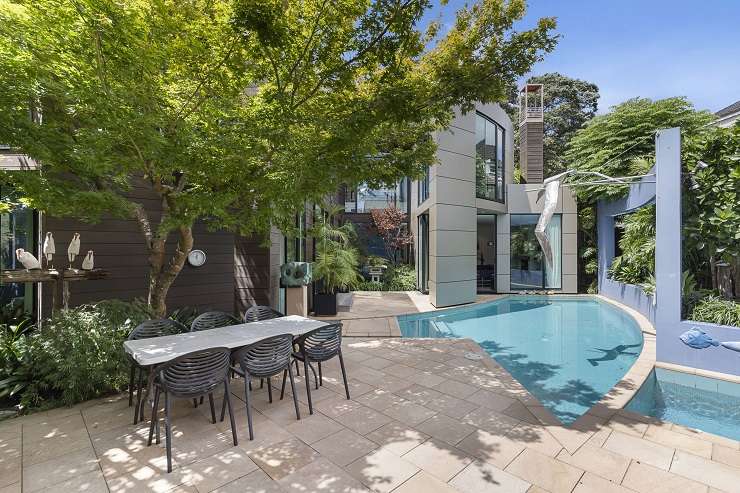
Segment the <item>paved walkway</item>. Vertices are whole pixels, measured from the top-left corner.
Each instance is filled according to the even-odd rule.
[[[186,401],[176,401],[173,440],[175,469],[168,475],[163,445],[146,447],[147,425],[132,425],[126,395],[0,423],[0,492],[45,491],[126,492],[130,491],[351,493],[370,490],[396,493],[583,492],[702,492],[740,492],[740,446],[737,442],[617,410],[651,369],[655,350],[654,337],[646,335],[645,350],[622,384],[571,427],[560,426],[544,407],[490,358],[469,359],[470,353],[486,354],[474,343],[464,340],[345,339],[345,351],[353,400],[344,399],[337,364],[326,365],[324,387],[313,393],[316,411],[311,417],[302,404],[303,419],[296,421],[291,400],[267,403],[266,392],[256,391],[255,441],[248,441],[241,383],[234,381],[239,446],[233,447],[227,424],[210,424],[207,405],[194,409]],[[305,389],[301,384],[298,398],[305,401]]]

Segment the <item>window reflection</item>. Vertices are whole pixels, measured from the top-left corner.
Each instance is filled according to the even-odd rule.
[[[504,174],[505,170],[504,157],[504,139],[505,129],[480,113],[476,113],[476,197],[500,202],[504,202]]]

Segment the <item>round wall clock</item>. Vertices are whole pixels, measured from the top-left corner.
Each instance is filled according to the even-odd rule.
[[[194,249],[189,253],[187,259],[190,266],[196,267],[200,267],[204,265],[206,261],[206,255],[203,251],[198,249]]]

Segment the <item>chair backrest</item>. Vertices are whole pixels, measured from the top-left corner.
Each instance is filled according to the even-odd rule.
[[[247,346],[240,349],[234,354],[234,359],[244,371],[255,377],[265,377],[272,376],[286,368],[290,362],[293,349],[293,336],[289,333],[269,337]]]
[[[194,319],[191,325],[191,331],[199,331],[232,325],[240,323],[238,320],[231,315],[227,313],[219,311],[209,311],[200,315]]]
[[[342,322],[337,322],[313,330],[299,337],[296,341],[300,352],[307,356],[310,361],[325,361],[335,356],[341,349],[341,344]]]
[[[243,318],[245,323],[255,322],[256,321],[267,320],[284,316],[285,315],[275,310],[268,306],[260,305],[255,305],[246,310]]]
[[[212,392],[218,385],[223,384],[230,372],[231,349],[222,347],[192,352],[181,356],[171,361],[158,366],[155,371],[159,378],[159,382],[167,392],[179,397],[194,397]]]
[[[170,319],[151,319],[143,322],[135,328],[133,329],[128,338],[130,340],[137,340],[163,336],[186,332],[187,332],[187,328],[177,321]]]

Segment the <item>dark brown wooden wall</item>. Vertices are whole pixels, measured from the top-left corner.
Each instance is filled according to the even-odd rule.
[[[544,127],[542,122],[524,122],[520,128],[520,165],[522,170],[522,174],[527,183],[542,183],[544,179],[543,133]]]
[[[81,233],[81,255],[76,259],[75,266],[79,268],[85,252],[94,250],[95,266],[111,272],[107,280],[71,282],[71,304],[75,305],[112,298],[127,300],[147,297],[148,265],[146,249],[138,226],[134,220],[106,219],[97,224],[87,224],[72,220],[45,216],[43,222],[43,232],[53,232],[58,253],[54,256],[54,265],[58,267],[66,266],[66,250],[74,232]],[[169,311],[185,306],[194,306],[231,312],[243,306],[245,282],[259,286],[269,278],[269,265],[267,251],[256,246],[243,247],[252,240],[241,238],[235,239],[235,234],[223,231],[209,231],[202,223],[194,226],[194,248],[203,250],[207,256],[206,264],[198,269],[186,264],[168,293],[167,304]],[[146,206],[155,223],[159,218],[160,203],[145,186],[134,187],[130,195]],[[51,305],[51,285],[44,287],[43,312],[48,315]],[[173,234],[168,241],[168,253],[173,253],[177,239]],[[253,299],[263,301],[268,292],[265,288],[264,293],[256,289]]]
[[[243,313],[249,306],[257,304],[262,305],[270,305],[270,255],[269,248],[261,244],[261,239],[255,238],[236,237],[234,249],[234,281],[233,304],[234,310],[238,313]]]

